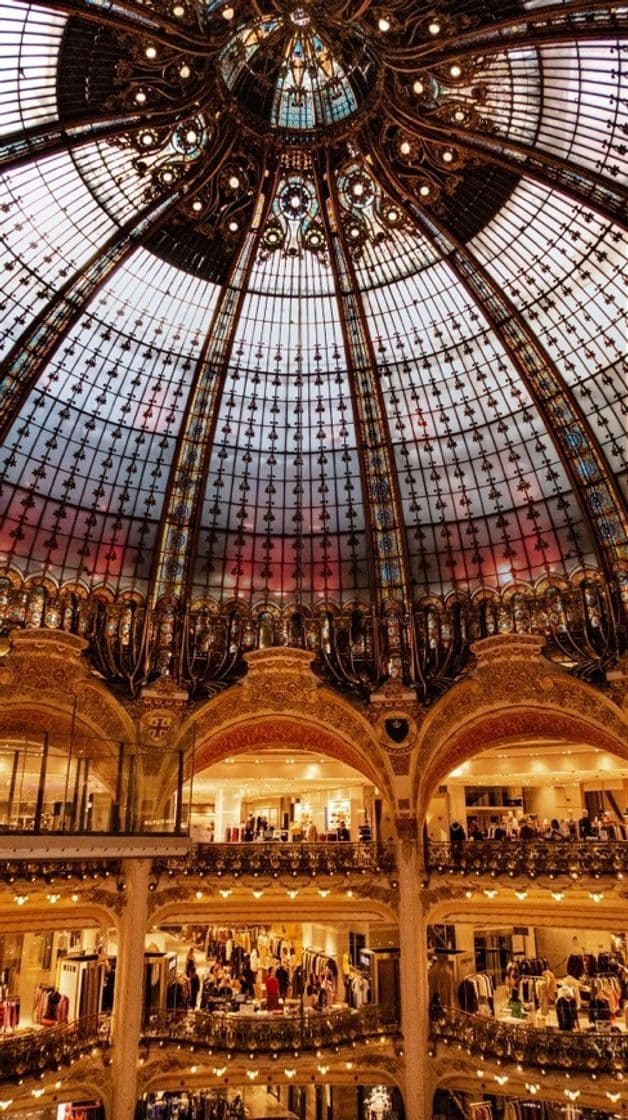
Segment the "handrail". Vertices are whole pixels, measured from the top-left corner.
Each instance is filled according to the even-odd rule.
[[[379,873],[395,870],[395,854],[393,845],[379,845],[375,842],[357,843],[340,841],[319,843],[262,841],[224,844],[219,843],[197,844],[186,856],[157,859],[153,861],[153,874],[212,874],[219,876],[229,874],[235,877],[248,874],[277,876],[282,874],[314,876],[348,873]]]
[[[431,1036],[433,1040],[456,1044],[470,1053],[498,1058],[502,1062],[512,1061],[524,1066],[593,1072],[620,1073],[625,1071],[628,1058],[628,1035],[622,1032],[564,1031],[552,1027],[536,1028],[532,1026],[506,1023],[495,1018],[469,1013],[448,1007],[436,1013],[431,1023]]]
[[[247,1014],[241,1011],[236,1013],[193,1011],[153,1011],[148,1013],[143,1028],[143,1041],[184,1042],[207,1048],[213,1051],[268,1052],[311,1050],[351,1043],[374,1035],[395,1034],[399,1033],[399,1025],[393,1011],[378,1005],[369,1004],[359,1009],[344,1009],[301,1013],[301,1008],[295,1016]]]
[[[567,875],[574,879],[586,875],[597,877],[628,873],[628,840],[603,841],[594,840],[578,841],[536,840],[470,840],[452,843],[428,841],[426,856],[428,871],[449,873],[524,876],[532,879],[544,875],[552,877]]]
[[[78,1019],[67,1024],[22,1031],[0,1037],[0,1081],[16,1081],[30,1074],[38,1074],[47,1069],[57,1069],[84,1055],[95,1046],[108,1046],[110,1041],[110,1019],[108,1015],[99,1014]]]

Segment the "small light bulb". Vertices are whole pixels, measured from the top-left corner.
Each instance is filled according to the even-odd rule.
[[[461,67],[457,64],[453,64],[450,68],[450,73],[451,77],[455,78],[459,78],[462,73]]]
[[[223,9],[221,14],[223,19],[227,21],[231,21],[234,17],[235,11],[234,13],[234,8],[230,5],[229,5]]]
[[[144,104],[146,101],[146,93],[140,89],[135,95],[135,99],[136,103],[140,104]]]
[[[422,95],[424,91],[424,83],[418,79],[413,82],[413,89],[414,93],[418,95]]]
[[[407,141],[403,141],[400,145],[400,149],[401,153],[405,155],[409,154],[411,150],[411,144]]]
[[[228,183],[230,188],[234,190],[240,186],[240,181],[238,177],[233,174],[229,179]]]
[[[157,51],[154,45],[149,45],[145,50],[145,54],[147,58],[151,60],[156,58],[157,54]]]
[[[437,21],[433,21],[429,24],[428,29],[429,33],[434,36],[438,35],[440,33],[441,27]]]
[[[389,19],[385,17],[380,17],[378,21],[378,27],[380,31],[385,33],[390,30],[391,23]]]
[[[183,64],[179,69],[179,76],[183,79],[188,79],[191,74],[191,70],[188,64]]]
[[[452,162],[454,157],[452,151],[448,149],[448,150],[444,151],[443,156],[443,161],[447,163]]]

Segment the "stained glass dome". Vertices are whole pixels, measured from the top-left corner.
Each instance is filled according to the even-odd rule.
[[[344,618],[335,653],[412,678],[484,603],[498,629],[505,605],[523,596],[535,626],[548,628],[547,589],[605,588],[603,618],[616,618],[625,578],[624,402],[627,145],[625,48],[628,8],[612,3],[446,0],[441,4],[361,0],[230,0],[54,0],[47,2],[2,4],[1,202],[2,262],[2,478],[0,594],[6,625],[61,625],[91,634],[93,602],[154,612],[167,603],[171,646],[182,616],[212,649],[211,620],[238,614],[240,630],[220,647],[241,643],[270,618],[275,639],[336,648],[327,628]],[[113,635],[127,656],[121,612],[101,623],[101,646]]]

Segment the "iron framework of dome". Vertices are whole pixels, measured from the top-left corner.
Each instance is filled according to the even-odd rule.
[[[2,625],[65,628],[87,637],[95,667],[132,694],[160,674],[205,695],[242,672],[241,653],[260,644],[296,644],[317,651],[319,671],[346,689],[370,691],[392,676],[429,701],[462,671],[473,638],[508,630],[545,632],[550,655],[598,683],[622,651],[622,596],[626,596],[623,387],[627,188],[626,5],[612,3],[443,2],[159,0],[54,0],[2,5],[1,201],[2,247],[2,491],[0,607]]]

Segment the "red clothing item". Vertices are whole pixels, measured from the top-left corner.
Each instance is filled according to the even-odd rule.
[[[264,981],[266,992],[266,1004],[268,1012],[269,1011],[279,1010],[279,983],[275,975],[271,975]]]

